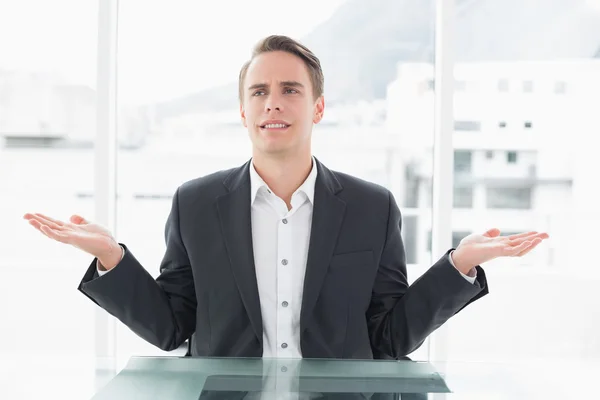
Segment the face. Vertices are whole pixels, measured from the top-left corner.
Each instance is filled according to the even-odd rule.
[[[258,56],[249,65],[244,82],[244,94],[240,109],[243,124],[247,128],[252,142],[254,155],[289,155],[305,151],[310,152],[310,142],[313,124],[319,123],[323,116],[324,106],[323,96],[315,99],[308,69],[300,57],[280,51],[264,53]]]

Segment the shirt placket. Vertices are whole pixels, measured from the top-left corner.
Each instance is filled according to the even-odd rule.
[[[287,215],[283,213],[283,217],[279,218],[277,234],[278,251],[277,282],[277,328],[278,356],[283,357],[288,356],[290,343],[293,338],[290,328],[292,325],[292,311],[291,299],[293,276],[292,272],[295,267],[293,253],[291,224]]]

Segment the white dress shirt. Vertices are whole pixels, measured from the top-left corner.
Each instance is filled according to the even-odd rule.
[[[315,186],[317,175],[316,163],[313,159],[313,166],[306,180],[292,195],[290,211],[284,200],[276,196],[258,174],[252,163],[250,170],[251,194],[251,220],[254,256],[263,323],[263,357],[276,358],[301,358],[300,341],[300,316],[304,278],[310,238]]]
[[[292,195],[290,211],[284,201],[273,193],[263,179],[259,176],[252,162],[250,167],[252,239],[257,282],[261,308],[263,327],[263,358],[301,358],[300,341],[300,315],[302,300],[304,278],[311,230],[315,185],[317,173],[316,163],[313,157],[312,169],[306,180]],[[460,273],[467,281],[474,283],[477,278]],[[98,269],[99,276],[108,273]],[[454,265],[451,254],[449,260]]]

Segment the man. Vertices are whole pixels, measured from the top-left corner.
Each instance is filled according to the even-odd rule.
[[[95,257],[78,289],[148,342],[166,350],[176,349],[189,338],[192,356],[213,356],[315,358],[399,358],[417,349],[430,333],[471,302],[489,293],[483,269],[478,265],[500,256],[521,256],[534,249],[548,234],[530,232],[503,238],[497,229],[466,237],[455,250],[449,250],[414,284],[408,287],[405,253],[401,237],[401,214],[389,190],[327,168],[311,155],[312,126],[320,122],[324,115],[323,75],[319,61],[306,47],[285,36],[268,36],[256,46],[250,61],[243,66],[239,78],[240,116],[253,144],[252,159],[241,166],[186,182],[176,190],[165,230],[166,251],[156,280],[142,267],[126,244],[117,242],[107,230],[76,215],[67,223],[38,214],[25,214],[27,220],[48,237],[79,248]]]

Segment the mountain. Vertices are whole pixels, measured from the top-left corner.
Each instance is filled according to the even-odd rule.
[[[324,70],[326,98],[329,104],[345,101],[371,100],[385,96],[387,86],[396,76],[398,62],[434,62],[435,22],[434,0],[348,0],[326,21],[301,40],[320,58]],[[456,0],[456,21],[455,52],[457,61],[554,60],[559,59],[600,57],[600,0]],[[202,110],[237,109],[237,81],[227,85],[206,90],[156,105],[158,118]]]

